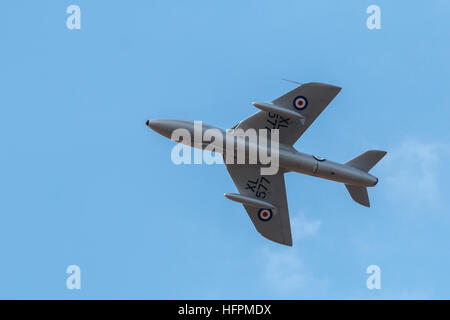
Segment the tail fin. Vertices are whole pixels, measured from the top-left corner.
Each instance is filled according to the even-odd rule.
[[[349,161],[345,164],[347,165],[367,172],[384,157],[387,152],[383,151],[375,150],[370,150]],[[370,207],[370,203],[366,187],[349,185],[346,184],[346,187],[352,198],[356,202],[367,207]]]
[[[387,152],[385,151],[374,150],[370,150],[366,152],[351,160],[346,163],[346,165],[362,170],[367,172],[378,162],[384,157]]]
[[[347,185],[345,185],[353,200],[362,205],[368,207],[370,207],[370,203],[368,195],[367,188],[365,187],[360,186],[356,186],[345,184]]]

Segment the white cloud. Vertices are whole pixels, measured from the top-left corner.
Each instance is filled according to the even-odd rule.
[[[264,266],[263,275],[266,282],[269,286],[273,288],[275,292],[283,296],[291,295],[298,296],[305,289],[310,290],[312,284],[317,282],[308,274],[298,251],[293,247],[278,247],[280,248],[268,249],[263,253],[264,261]],[[302,212],[291,217],[291,227],[295,245],[295,240],[298,240],[314,236],[317,234],[321,224],[321,220],[308,221]]]
[[[307,237],[316,235],[319,229],[321,224],[321,220],[308,221],[305,217],[303,213],[299,213],[291,218],[291,226],[293,238],[298,240]]]
[[[305,285],[306,277],[304,274],[303,265],[300,259],[292,248],[282,249],[284,250],[267,250],[264,255],[265,260],[264,273],[264,277],[267,283],[279,294],[289,294],[299,290]]]
[[[448,156],[450,149],[449,145],[441,143],[425,143],[415,140],[408,140],[403,142],[399,147],[395,148],[388,153],[385,164],[386,170],[382,173],[386,182],[388,194],[393,201],[410,204],[414,206],[422,206],[435,207],[442,203],[443,196],[441,189],[444,184],[440,182],[441,176],[441,164],[444,158]]]

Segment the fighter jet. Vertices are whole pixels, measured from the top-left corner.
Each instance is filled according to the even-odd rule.
[[[226,198],[242,204],[256,229],[261,235],[275,242],[292,247],[292,240],[288,206],[285,187],[284,172],[295,172],[343,183],[354,201],[366,207],[370,206],[367,188],[375,186],[379,179],[368,172],[387,153],[384,151],[370,150],[343,164],[331,161],[318,156],[308,154],[297,151],[293,146],[296,142],[341,90],[341,88],[333,85],[312,82],[301,85],[269,103],[255,101],[252,105],[261,110],[241,121],[232,128],[225,131],[208,125],[202,125],[208,129],[217,129],[225,135],[232,136],[237,129],[266,129],[270,132],[278,129],[279,139],[279,171],[273,175],[262,175],[260,170],[263,164],[259,163],[253,164],[249,163],[239,164],[225,162],[226,168],[240,193],[224,193]],[[147,121],[146,125],[158,133],[175,141],[180,142],[172,136],[174,130],[182,128],[195,135],[193,121],[170,119],[156,119]],[[198,148],[204,148],[204,144],[197,145],[191,140],[182,143]],[[249,149],[249,144],[242,139],[238,139],[237,144],[244,144],[244,148]],[[225,149],[219,150],[225,158]]]

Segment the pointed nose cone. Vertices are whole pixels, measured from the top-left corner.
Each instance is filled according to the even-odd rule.
[[[166,121],[158,119],[153,119],[155,120],[147,120],[146,125],[153,130],[159,133],[161,133],[161,131],[165,131],[166,127],[167,129],[167,125]]]
[[[146,123],[147,126],[156,132],[170,139],[172,132],[176,129],[177,125],[177,123],[172,120],[168,119],[155,119],[151,120],[148,120]]]

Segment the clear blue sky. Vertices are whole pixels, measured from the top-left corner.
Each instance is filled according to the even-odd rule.
[[[446,1],[203,1],[8,1],[0,4],[0,148],[0,298],[148,298],[153,299],[170,298],[450,298],[450,230],[449,171],[450,142],[448,129],[450,98],[450,4]],[[145,121],[152,118],[179,118],[201,120],[226,129],[256,111],[251,101],[270,101],[294,87],[280,78],[331,83],[344,89],[296,144],[299,150],[343,162],[373,147],[389,153],[372,171],[381,181],[369,191],[372,205],[369,210],[353,202],[342,184],[289,173],[286,178],[288,200],[293,224],[294,247],[288,248],[271,242],[258,235],[242,207],[222,195],[236,190],[224,166],[192,165],[174,166],[169,157],[174,144],[146,128]],[[81,266],[82,290],[66,290],[66,266],[73,264]],[[81,30],[66,29],[66,7],[73,3],[81,7]],[[366,9],[371,3],[381,6],[381,30],[366,29]],[[381,290],[366,289],[366,268],[373,263],[381,267]]]

